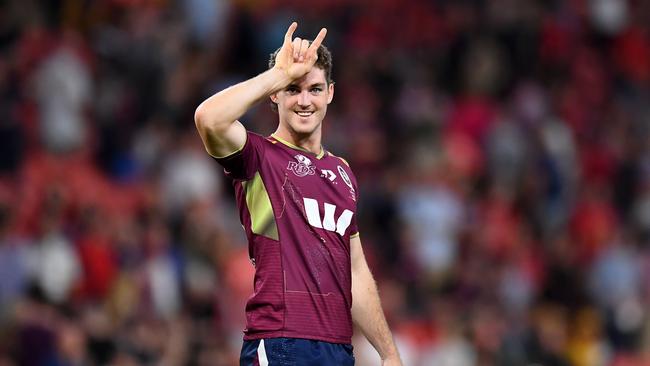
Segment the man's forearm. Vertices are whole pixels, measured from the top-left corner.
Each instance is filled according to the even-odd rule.
[[[354,323],[358,326],[369,341],[375,348],[383,360],[392,358],[399,359],[399,355],[382,309],[376,285],[368,266],[364,260],[352,269],[352,293],[353,297],[352,314]]]
[[[219,157],[225,156],[235,151],[243,146],[246,140],[246,131],[243,125],[237,121],[247,110],[260,100],[284,88],[291,81],[284,71],[273,68],[257,76],[223,90],[207,99],[195,111],[195,124],[207,150],[212,156]]]
[[[195,121],[199,129],[217,131],[221,129],[225,129],[244,114],[255,104],[262,99],[265,98],[287,86],[291,81],[284,71],[273,68],[255,77],[242,82],[225,89],[210,97],[200,104],[195,113]]]

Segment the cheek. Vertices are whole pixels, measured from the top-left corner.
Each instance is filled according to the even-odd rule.
[[[298,103],[298,98],[296,97],[290,97],[292,98],[287,98],[285,102],[285,107],[290,110],[293,110],[296,106]]]

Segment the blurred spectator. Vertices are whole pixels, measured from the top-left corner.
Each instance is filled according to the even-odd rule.
[[[217,176],[217,172],[210,158],[196,141],[194,136],[185,135],[177,143],[182,144],[173,156],[166,161],[161,179],[164,200],[168,210],[173,214],[181,212],[195,200],[208,202],[216,200],[221,188],[221,178]]]
[[[81,269],[79,259],[71,241],[64,231],[64,218],[63,213],[65,198],[54,186],[43,205],[40,220],[40,235],[36,239],[30,253],[30,258],[34,279],[47,300],[53,303],[64,303],[69,297],[81,278]]]
[[[411,163],[408,167],[410,181],[403,182],[399,194],[398,201],[400,215],[411,238],[413,247],[413,253],[423,274],[430,276],[436,276],[448,272],[457,258],[457,243],[460,225],[463,218],[463,208],[459,199],[454,191],[450,188],[441,173],[440,162],[435,161],[436,157],[432,151],[424,149],[412,151]]]
[[[87,123],[84,112],[86,104],[89,100],[92,83],[87,67],[79,58],[70,47],[63,46],[43,61],[34,76],[36,99],[39,108],[41,124],[40,128],[43,145],[52,152],[67,152],[78,148],[87,143]]]
[[[29,261],[29,244],[12,232],[13,211],[4,201],[0,206],[0,324],[6,322],[16,304],[24,295],[27,291],[31,278],[32,274]]]

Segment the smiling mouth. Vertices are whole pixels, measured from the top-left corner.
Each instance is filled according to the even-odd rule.
[[[315,112],[311,111],[296,111],[295,113],[300,116],[303,117],[308,117],[310,116]]]

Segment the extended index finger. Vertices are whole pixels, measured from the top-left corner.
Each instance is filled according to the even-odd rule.
[[[316,52],[318,48],[322,43],[327,33],[327,29],[326,28],[322,28],[308,49],[308,52]]]
[[[285,35],[284,42],[284,44],[291,44],[293,38],[293,34],[295,31],[297,27],[297,23],[293,21],[287,30],[287,31]]]

